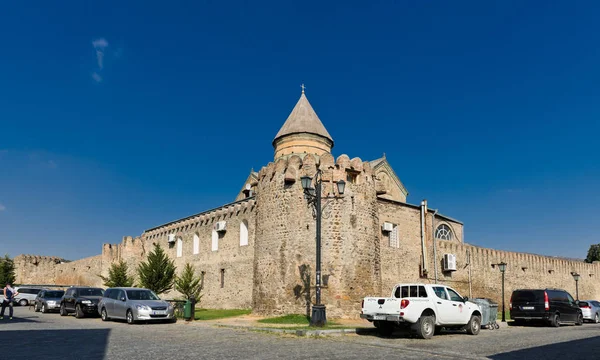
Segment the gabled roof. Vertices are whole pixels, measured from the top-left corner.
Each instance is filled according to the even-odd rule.
[[[274,141],[281,137],[292,134],[303,133],[309,133],[319,135],[328,139],[333,143],[333,140],[314,110],[303,92],[302,92],[301,96],[297,103],[276,136]]]
[[[407,190],[393,169],[387,160],[384,153],[384,157],[369,162],[374,172],[383,167],[387,170],[387,172],[392,178],[396,184],[400,189],[407,197],[408,193]]]
[[[250,173],[239,192],[238,193],[235,200],[237,201],[241,200],[245,198],[245,194],[244,192],[246,189],[246,185],[249,184],[251,185],[258,182],[258,173],[256,172],[252,169]],[[255,191],[256,186],[253,186],[253,191]]]

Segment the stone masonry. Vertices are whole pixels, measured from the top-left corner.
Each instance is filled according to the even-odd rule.
[[[435,270],[437,265],[437,282],[455,287],[462,295],[489,298],[501,303],[501,275],[495,263],[507,262],[506,281],[507,302],[513,289],[554,287],[566,289],[575,295],[575,285],[571,272],[578,272],[581,276],[579,283],[580,298],[600,298],[600,285],[596,279],[600,274],[600,264],[587,264],[581,261],[486,249],[463,243],[463,223],[428,209],[425,202],[423,206],[407,204],[408,192],[385,157],[370,162],[340,154],[336,159],[331,152],[334,142],[303,93],[299,101],[274,140],[274,160],[257,172],[251,171],[233,203],[148,229],[138,237],[125,236],[119,244],[104,244],[100,255],[70,262],[54,257],[22,255],[16,257],[17,283],[102,286],[100,275],[107,275],[110,265],[120,260],[127,262],[132,274],[156,243],[161,244],[180,271],[187,262],[193,264],[204,285],[201,306],[209,308],[252,308],[255,313],[267,315],[297,313],[307,314],[314,302],[315,270],[315,226],[314,211],[305,198],[300,180],[302,176],[314,177],[319,169],[323,178],[322,264],[323,278],[322,301],[327,307],[328,316],[334,318],[357,318],[360,312],[360,303],[364,296],[388,295],[395,283],[402,282],[435,282]],[[457,261],[456,271],[442,271],[443,254],[455,254]],[[442,227],[451,233],[451,240],[433,239]],[[347,182],[344,194],[338,194],[335,184],[339,179]],[[168,299],[179,296],[174,292],[163,296]],[[434,260],[434,244],[438,256]],[[384,224],[394,230],[383,228]]]

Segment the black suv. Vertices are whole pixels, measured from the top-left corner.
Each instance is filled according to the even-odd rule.
[[[571,323],[577,325],[583,325],[583,317],[582,312],[578,305],[579,301],[575,301],[571,295],[566,291],[561,289],[519,289],[512,292],[509,306],[511,319],[515,320],[515,324],[521,324],[527,320],[541,320],[547,322],[552,326],[557,327],[564,323]]]
[[[103,289],[87,287],[72,287],[67,289],[61,300],[60,307],[60,315],[65,316],[71,313],[75,313],[76,318],[81,318],[87,315],[91,315],[98,316],[98,312],[97,308],[99,300],[103,297]]]

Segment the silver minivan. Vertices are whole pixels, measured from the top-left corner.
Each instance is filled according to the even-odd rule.
[[[154,321],[167,320],[173,322],[177,321],[174,315],[174,308],[169,302],[162,300],[152,291],[144,288],[110,288],[105,291],[103,296],[98,305],[98,311],[103,321],[114,319],[124,319],[131,325],[137,321]]]

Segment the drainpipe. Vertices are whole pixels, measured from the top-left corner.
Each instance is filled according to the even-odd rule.
[[[438,211],[436,208],[432,216],[432,237],[433,241],[434,261],[434,270],[435,284],[439,283],[438,282],[438,269],[437,248],[437,241],[435,235],[435,217]]]
[[[425,215],[427,211],[427,201],[425,198],[421,203],[421,238],[422,254],[421,275],[424,276],[427,274],[426,247],[425,246]]]

